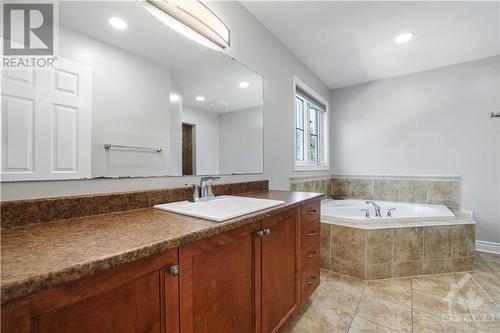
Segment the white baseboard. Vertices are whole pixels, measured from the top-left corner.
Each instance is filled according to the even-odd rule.
[[[500,243],[491,242],[483,241],[476,241],[476,250],[482,252],[486,252],[491,253],[500,254]]]

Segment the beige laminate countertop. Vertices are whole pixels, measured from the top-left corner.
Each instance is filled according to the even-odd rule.
[[[132,210],[16,227],[1,230],[1,304],[11,301],[47,288],[66,283],[140,259],[148,257],[193,241],[209,237],[268,216],[283,212],[307,202],[320,198],[323,194],[302,192],[271,191],[246,194],[244,196],[286,201],[283,205],[243,216],[223,222],[215,222],[149,208]]]

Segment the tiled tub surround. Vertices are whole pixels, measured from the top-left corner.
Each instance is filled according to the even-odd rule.
[[[460,204],[461,178],[457,176],[451,176],[447,177],[439,176],[366,176],[334,175],[333,176],[311,177],[290,177],[290,190],[307,191],[324,193],[328,197],[356,199],[368,199],[388,201],[436,204],[443,204],[450,208],[459,208]]]
[[[290,189],[294,190],[322,192],[328,197],[413,203],[436,204],[444,205],[451,209],[456,216],[452,221],[438,221],[426,220],[425,224],[415,220],[410,224],[397,222],[381,225],[375,221],[361,225],[344,220],[322,221],[321,228],[321,268],[363,279],[377,279],[463,271],[469,270],[474,265],[475,233],[475,223],[471,218],[459,211],[460,206],[461,178],[457,176],[376,176],[335,175],[316,177],[290,177]]]
[[[290,191],[303,191],[308,192],[323,193],[326,197],[330,197],[331,195],[332,176],[321,176],[317,177],[290,177]]]
[[[466,271],[471,270],[474,264],[475,238],[475,225],[473,221],[461,220],[448,221],[457,224],[384,228],[356,227],[334,224],[330,221],[321,223],[321,268],[367,280]]]

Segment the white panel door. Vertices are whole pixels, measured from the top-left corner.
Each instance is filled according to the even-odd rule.
[[[60,57],[52,70],[13,70],[3,71],[2,84],[2,161],[1,178],[6,181],[56,179],[77,179],[90,177],[91,155],[91,71],[89,67]]]

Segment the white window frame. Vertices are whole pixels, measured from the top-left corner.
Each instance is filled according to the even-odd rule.
[[[294,164],[294,171],[320,171],[329,170],[329,102],[326,100],[306,84],[294,75],[293,84],[293,112],[294,124],[293,129],[294,149],[293,154],[295,163]],[[320,161],[318,162],[309,160],[309,130],[309,126],[305,126],[304,133],[304,148],[305,160],[297,160],[296,155],[297,150],[296,135],[297,122],[296,109],[296,105],[297,87],[305,92],[319,102],[325,106],[325,112],[321,112],[319,136],[319,147]],[[304,110],[304,119],[310,120],[308,110]]]

